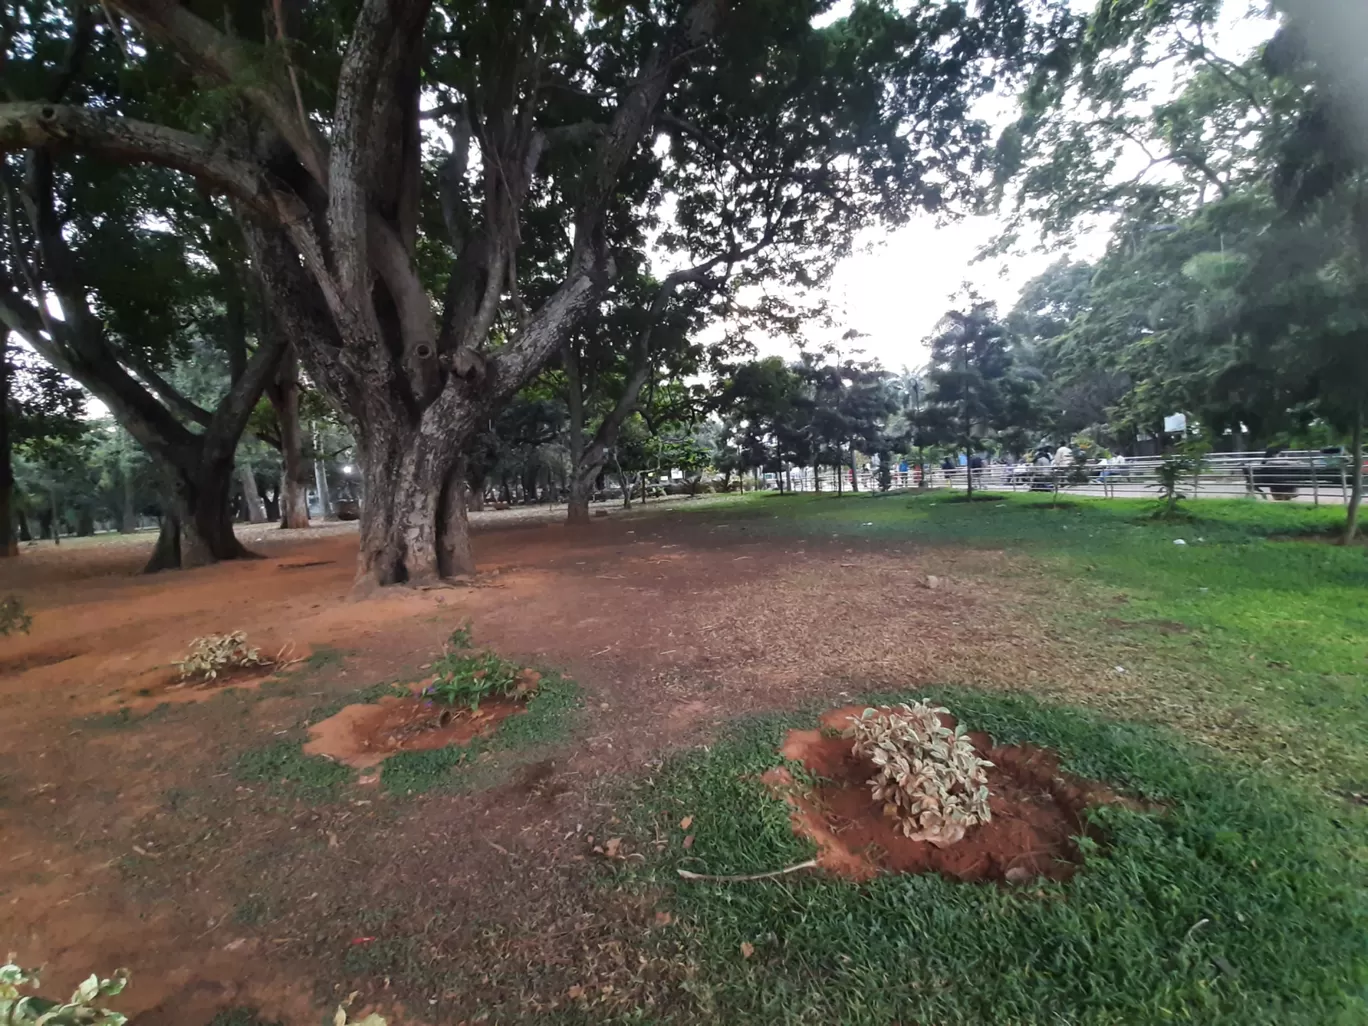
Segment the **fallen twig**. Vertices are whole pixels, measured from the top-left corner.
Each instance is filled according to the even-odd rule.
[[[700,874],[678,868],[677,873],[682,879],[709,882],[745,882],[775,878],[798,871],[817,867],[818,863],[815,858],[801,863],[778,870],[756,874],[744,875],[718,875]]]

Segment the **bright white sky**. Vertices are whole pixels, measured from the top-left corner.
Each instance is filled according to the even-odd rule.
[[[1033,252],[1029,239],[1023,239],[1023,254],[975,263],[975,255],[1001,232],[1005,220],[996,216],[973,217],[938,226],[935,218],[924,214],[899,230],[872,237],[865,252],[856,253],[840,265],[825,294],[841,325],[830,338],[814,338],[814,342],[835,341],[849,327],[867,336],[845,344],[847,350],[859,349],[891,370],[919,369],[930,355],[926,340],[966,284],[1005,311],[1013,307],[1024,284],[1066,253],[1076,259],[1095,259],[1105,251],[1107,234],[1099,229],[1080,235],[1072,246],[1047,253]],[[1246,19],[1246,0],[1228,0],[1221,26],[1207,41],[1224,55],[1241,58],[1272,34],[1273,22]],[[754,339],[761,355],[796,356],[796,347],[784,339]],[[1014,116],[1013,104],[993,96],[991,114],[980,115],[998,128]],[[1076,10],[1092,10],[1097,0],[1071,0]],[[848,12],[849,3],[844,0],[829,14],[831,20]]]

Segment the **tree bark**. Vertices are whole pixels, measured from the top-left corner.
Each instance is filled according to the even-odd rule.
[[[121,505],[120,534],[130,534],[135,533],[137,524],[136,514],[134,506],[134,481],[132,471],[126,466],[121,466],[120,471],[121,483]]]
[[[299,412],[300,390],[298,375],[298,361],[291,346],[282,358],[281,366],[273,382],[268,386],[267,394],[276,415],[280,436],[282,463],[279,503],[282,529],[300,529],[309,527],[307,495],[309,469],[303,457],[303,443]]]
[[[61,532],[60,527],[60,517],[57,493],[52,489],[49,493],[52,533],[52,539],[55,545],[60,545]]]
[[[1343,538],[1344,544],[1351,544],[1357,535],[1359,514],[1363,495],[1363,450],[1364,416],[1363,407],[1356,409],[1351,442],[1351,457],[1353,461],[1350,498],[1347,510],[1346,523]]]
[[[231,506],[232,478],[232,457],[220,451],[210,452],[189,471],[171,467],[164,468],[164,476],[167,480],[158,544],[144,569],[145,574],[180,568],[188,569],[211,564],[220,560],[258,558],[243,546],[234,533]]]
[[[31,530],[26,511],[21,507],[15,510],[18,528],[18,541],[23,542],[29,542],[33,540]]]
[[[239,477],[248,514],[248,521],[254,524],[266,522],[266,512],[257,485],[255,475],[250,463],[244,462],[238,469]]]
[[[10,374],[4,337],[0,337],[0,557],[10,557],[18,555],[18,546],[14,528],[13,503],[14,480],[13,476],[11,442],[9,432],[9,380]]]
[[[320,513],[320,517],[325,519],[331,515],[333,511],[325,464],[319,457],[320,453],[319,438],[316,426],[312,430],[314,456],[312,461],[316,492]]]
[[[567,404],[569,419],[569,440],[570,474],[567,508],[567,523],[571,525],[584,525],[590,523],[589,504],[593,483],[602,467],[602,458],[597,467],[585,466],[586,450],[594,445],[586,446],[584,436],[583,387],[579,366],[578,352],[573,344],[567,344],[562,351],[562,363],[567,383]]]

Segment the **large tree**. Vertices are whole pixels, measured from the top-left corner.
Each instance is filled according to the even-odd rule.
[[[663,159],[648,143],[666,111],[697,144],[695,155],[728,143],[730,108],[710,82],[731,73],[763,93],[764,73],[778,50],[802,58],[826,4],[752,3],[730,10],[719,0],[597,8],[576,5],[366,0],[347,14],[329,5],[280,4],[274,16],[158,0],[110,0],[146,38],[126,51],[141,72],[181,77],[181,91],[215,100],[149,109],[115,95],[97,109],[43,100],[0,104],[0,144],[7,148],[61,148],[180,169],[230,200],[272,310],[314,382],[350,421],[366,483],[359,570],[361,584],[425,580],[471,569],[460,458],[479,428],[559,351],[571,327],[598,302],[613,276],[624,223],[659,199]],[[972,18],[958,2],[935,5],[936,18],[907,17],[905,36],[883,42],[908,54],[907,73],[921,74],[932,59],[976,77],[994,55],[1019,52],[1037,40],[1018,0],[991,0]],[[423,122],[429,114],[450,140],[443,155],[424,142]],[[882,4],[860,3],[845,23],[886,17]],[[810,177],[846,175],[850,165],[815,163],[803,170]],[[894,172],[871,179],[876,191],[895,193],[904,185]],[[783,166],[761,170],[773,190],[790,189]],[[735,228],[725,199],[703,218]],[[922,167],[927,182],[946,180],[945,167]],[[191,79],[165,60],[170,50]]]
[[[947,312],[930,344],[931,354],[926,379],[928,385],[920,430],[926,441],[950,445],[971,457],[993,433],[1028,426],[1033,415],[1032,383],[1015,372],[1011,334],[998,318],[994,304],[975,300],[966,309]],[[972,498],[974,473],[966,473],[967,494]]]

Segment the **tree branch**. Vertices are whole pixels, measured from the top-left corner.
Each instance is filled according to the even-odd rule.
[[[120,363],[129,369],[167,405],[172,412],[196,424],[207,427],[213,419],[213,414],[187,398],[168,382],[148,363],[136,354],[123,348],[117,355]]]
[[[91,151],[124,163],[151,163],[183,171],[278,221],[306,216],[297,200],[275,190],[264,171],[255,163],[208,139],[156,124],[103,114],[86,108],[54,104],[12,103],[0,105],[0,152],[56,146]]]
[[[302,165],[320,185],[327,186],[327,147],[308,122],[300,123],[284,84],[266,80],[261,73],[260,63],[247,54],[239,43],[196,15],[176,0],[109,0],[112,4],[127,15],[147,33],[174,49],[196,72],[221,83],[232,84],[255,107],[262,112],[290,146]]]

